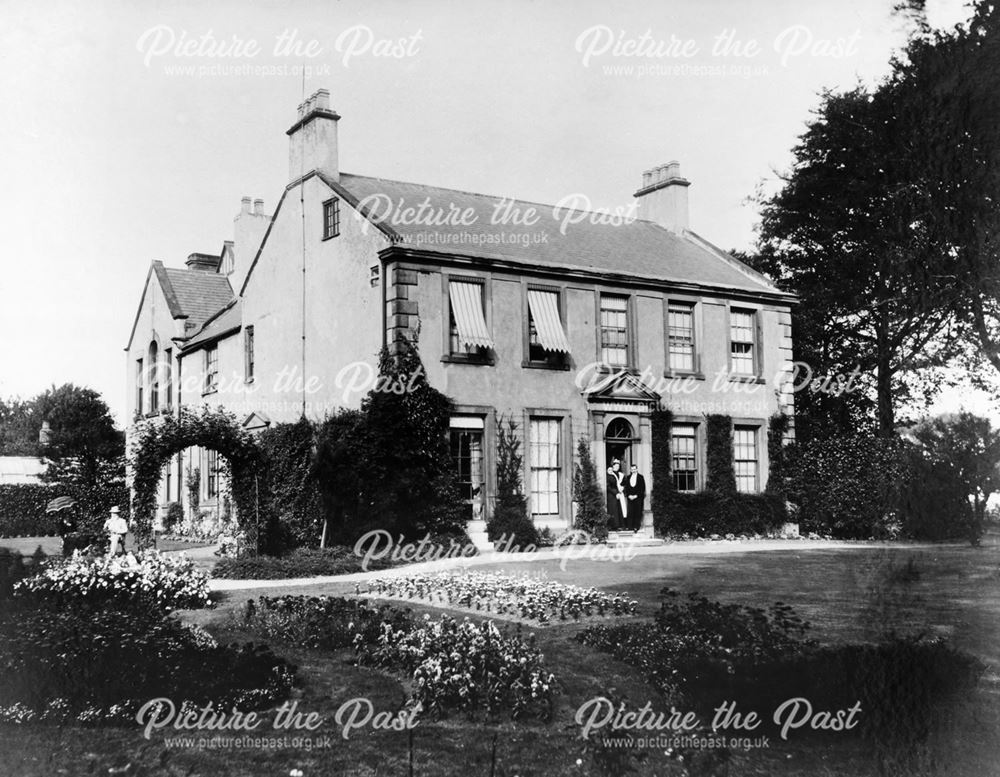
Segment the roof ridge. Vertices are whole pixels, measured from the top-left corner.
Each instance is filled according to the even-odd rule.
[[[509,200],[530,205],[536,205],[548,208],[557,208],[556,204],[523,199],[501,195],[483,193],[454,188],[381,177],[364,175],[354,173],[342,172],[341,176],[351,176],[357,178],[366,178],[372,180],[404,185],[422,187],[472,196],[479,197]],[[563,208],[572,213],[581,213],[601,216],[608,215],[592,210],[573,208]],[[655,222],[635,216],[632,220],[646,223],[655,224]]]

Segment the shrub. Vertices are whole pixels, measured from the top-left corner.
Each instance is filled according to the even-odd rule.
[[[33,483],[0,485],[0,536],[7,537],[40,536],[54,536],[58,533],[59,519],[58,514],[46,514],[46,506],[50,500],[66,494],[64,490],[57,486]]]
[[[495,506],[487,527],[489,540],[494,541],[505,540],[505,547],[511,550],[527,550],[538,545],[540,539],[536,527],[528,515],[527,499],[524,495],[521,478],[523,459],[520,450],[521,443],[517,430],[517,425],[510,417],[505,421],[502,417],[497,423],[497,480]]]
[[[184,512],[183,507],[180,502],[172,502],[168,505],[164,521],[164,529],[167,533],[173,531],[180,527],[184,520]]]
[[[39,574],[16,585],[16,594],[32,601],[67,607],[85,606],[119,610],[164,612],[170,609],[204,607],[209,603],[207,575],[195,567],[192,561],[181,555],[164,555],[152,549],[134,555],[116,556],[88,556],[77,552],[67,559],[49,561]]]
[[[263,431],[257,438],[261,453],[259,492],[261,496],[262,534],[260,547],[265,553],[279,554],[288,547],[319,546],[323,522],[322,502],[316,478],[312,477],[313,453],[317,430],[315,424],[303,417],[294,423],[279,424]]]
[[[926,458],[917,450],[909,451],[905,481],[898,493],[898,511],[901,534],[908,538],[933,541],[962,538],[976,538],[975,516],[964,486],[950,463]]]
[[[819,645],[805,638],[808,627],[788,606],[777,602],[770,610],[717,603],[693,594],[682,600],[670,589],[663,589],[665,600],[654,622],[591,627],[577,636],[578,640],[642,670],[671,702],[716,704],[718,699],[733,700],[741,709],[774,709],[788,699],[805,697],[816,710],[847,709],[859,702],[862,712],[855,733],[906,754],[927,737],[934,723],[948,714],[943,702],[957,698],[974,686],[984,667],[978,660],[950,648],[941,641],[891,635],[878,644]]]
[[[63,556],[70,556],[77,551],[84,551],[91,548],[100,553],[107,552],[109,545],[109,540],[107,534],[84,531],[66,533],[63,538]]]
[[[803,532],[816,532],[846,539],[863,539],[891,536],[891,526],[896,520],[901,485],[906,479],[906,446],[899,438],[871,437],[834,437],[789,445],[786,454],[788,477],[787,486],[789,499],[800,507],[800,527]]]
[[[396,341],[393,352],[384,349],[380,356],[378,383],[362,402],[362,412],[337,415],[325,423],[319,439],[315,471],[335,540],[350,544],[369,530],[381,528],[412,541],[433,532],[449,533],[464,530],[468,512],[459,494],[448,441],[448,426],[452,405],[449,399],[430,385],[415,345],[407,341]]]
[[[597,479],[596,470],[590,451],[590,446],[586,437],[581,437],[578,443],[577,456],[578,460],[574,469],[573,496],[577,504],[575,528],[586,532],[593,540],[602,541],[607,539],[609,518],[604,497]]]
[[[212,570],[212,577],[223,579],[278,579],[341,575],[364,571],[361,566],[362,559],[354,553],[352,548],[335,547],[323,549],[299,548],[284,556],[262,556],[238,558],[221,558]],[[372,559],[369,565],[370,570],[385,569],[394,566],[394,562],[387,559]]]
[[[756,494],[733,493],[721,494],[709,491],[694,493],[682,493],[674,491],[662,496],[654,513],[654,525],[656,532],[662,536],[679,536],[686,535],[700,537],[752,534],[766,535],[777,530],[786,519],[785,502],[781,495],[772,493]]]
[[[777,602],[769,609],[723,604],[692,593],[682,600],[674,590],[665,587],[661,593],[663,602],[654,622],[591,627],[576,637],[581,641],[642,669],[668,698],[703,690],[706,681],[733,674],[747,664],[788,658],[802,652],[811,644],[803,638],[809,626],[786,605]],[[701,694],[706,698],[727,698]]]
[[[498,629],[491,620],[475,624],[466,619],[461,622],[445,615],[435,622],[426,614],[420,626],[408,629],[394,629],[390,623],[382,624],[382,632],[376,644],[367,643],[360,633],[355,642],[360,662],[373,665],[412,671],[412,701],[431,714],[443,715],[452,710],[483,711],[488,715],[509,709],[512,718],[531,716],[547,719],[552,715],[555,676],[545,671],[542,655],[535,645],[533,634],[523,639],[520,628],[513,632]]]
[[[785,462],[786,446],[784,440],[790,426],[790,417],[782,412],[770,416],[768,427],[767,447],[768,451],[768,476],[766,491],[784,496],[785,492]]]
[[[258,706],[287,696],[294,680],[294,668],[265,648],[251,645],[219,646],[206,632],[151,612],[135,612],[126,617],[112,610],[43,609],[0,615],[0,664],[8,676],[0,688],[0,720],[20,722],[35,719],[91,721],[133,718],[138,708],[153,698],[162,697],[199,705],[210,701],[219,708]]]
[[[238,625],[266,637],[309,648],[335,649],[352,646],[358,634],[364,644],[375,644],[381,635],[383,624],[388,624],[395,630],[406,629],[410,622],[410,611],[384,604],[377,606],[354,599],[331,597],[282,596],[278,597],[262,597],[255,601],[251,600],[233,616]]]
[[[19,553],[6,548],[0,548],[0,601],[7,600],[12,596],[15,585],[22,580],[36,573],[38,569],[32,564],[26,563],[24,557]]]

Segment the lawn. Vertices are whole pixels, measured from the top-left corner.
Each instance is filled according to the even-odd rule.
[[[997,774],[1000,742],[1000,561],[995,540],[983,548],[945,547],[918,550],[860,547],[852,549],[645,556],[623,563],[571,560],[563,571],[553,560],[475,566],[476,571],[524,572],[638,598],[641,612],[654,612],[662,586],[699,592],[721,601],[763,605],[781,599],[813,623],[814,636],[824,642],[874,640],[888,631],[937,633],[987,662],[990,669],[961,708],[947,710],[944,723],[930,738],[937,774],[983,776]],[[0,745],[8,775],[101,774],[132,764],[125,774],[166,775],[287,775],[296,768],[309,775],[407,775],[410,766],[407,734],[365,730],[344,741],[332,719],[342,701],[365,696],[379,709],[398,709],[409,688],[403,676],[354,665],[351,651],[323,652],[274,644],[275,651],[297,663],[306,682],[300,693],[299,709],[318,712],[326,722],[314,735],[332,735],[317,749],[167,749],[161,732],[144,741],[138,726],[97,730],[0,726]],[[443,721],[421,721],[413,734],[413,775],[601,775],[582,745],[573,717],[578,706],[592,697],[614,693],[639,706],[659,697],[638,671],[572,639],[584,626],[570,623],[531,629],[561,687],[554,718],[550,723],[470,720],[459,714]],[[876,775],[872,754],[862,740],[833,732],[770,741],[770,746],[732,755],[731,775]],[[216,609],[184,612],[184,619],[204,626],[222,639],[247,639],[230,623],[231,612],[248,598],[269,595],[350,595],[355,585],[347,582],[226,592]],[[679,765],[651,747],[646,761],[635,764],[641,775],[682,774]],[[442,609],[411,605],[414,611],[438,616]]]

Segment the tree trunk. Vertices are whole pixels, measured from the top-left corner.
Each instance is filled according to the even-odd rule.
[[[893,373],[891,365],[892,353],[889,342],[888,333],[888,323],[885,315],[880,315],[877,322],[876,343],[876,368],[877,414],[879,435],[885,437],[891,436],[894,432],[894,408],[892,392],[892,381]]]

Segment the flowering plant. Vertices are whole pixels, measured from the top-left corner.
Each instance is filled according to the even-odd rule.
[[[490,714],[506,707],[514,718],[532,714],[546,720],[552,713],[555,677],[544,669],[542,653],[536,647],[533,634],[523,639],[519,625],[514,634],[499,629],[492,621],[473,623],[467,618],[460,622],[446,615],[436,621],[425,615],[422,625],[396,630],[390,623],[384,623],[378,641],[368,642],[360,631],[355,638],[355,649],[362,662],[378,666],[402,668],[413,672],[412,701],[428,712],[441,714],[450,709],[470,711],[480,709]]]
[[[634,614],[637,602],[623,596],[604,593],[594,588],[587,589],[522,575],[516,576],[498,573],[444,572],[436,574],[417,574],[369,580],[367,590],[357,587],[358,594],[365,592],[389,598],[422,600],[451,607],[461,607],[540,623],[596,616]]]
[[[48,562],[40,574],[17,583],[14,594],[43,601],[67,604],[84,602],[119,608],[149,608],[162,611],[180,608],[206,607],[209,603],[207,574],[195,567],[193,562],[182,554],[167,555],[153,550],[147,550],[121,556],[87,556],[77,551],[68,559]]]

